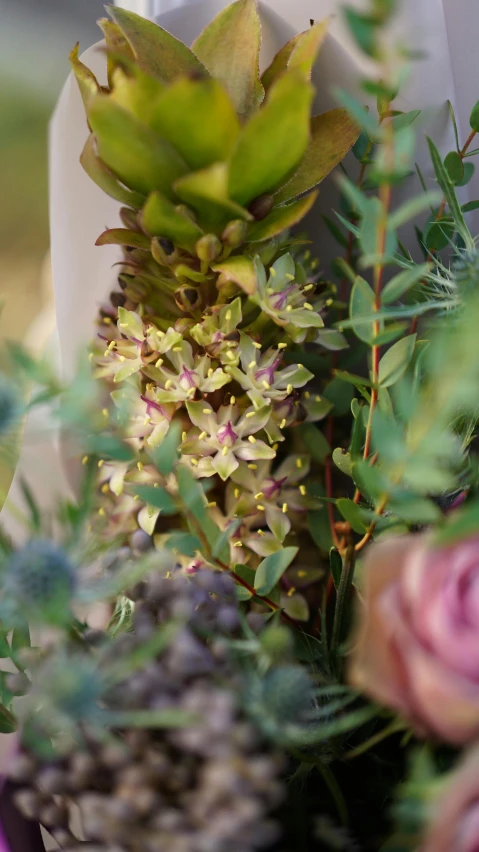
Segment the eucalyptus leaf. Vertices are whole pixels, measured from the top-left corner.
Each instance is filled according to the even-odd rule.
[[[336,501],[337,509],[355,532],[359,534],[364,534],[367,528],[363,515],[359,506],[351,500],[346,498],[341,498]]]
[[[266,557],[259,565],[255,574],[254,587],[259,596],[267,596],[277,584],[298,553],[298,547],[286,547]]]
[[[379,374],[378,379],[381,386],[385,388],[394,384],[399,380],[406,370],[413,356],[417,334],[412,334],[398,341],[388,349],[381,359],[379,365]]]
[[[413,287],[423,280],[426,275],[430,272],[430,264],[424,263],[403,271],[392,278],[385,286],[381,295],[381,301],[383,305],[388,305],[398,300]]]
[[[339,447],[334,449],[332,456],[333,461],[337,468],[343,473],[348,476],[352,476],[352,463],[350,453]]]

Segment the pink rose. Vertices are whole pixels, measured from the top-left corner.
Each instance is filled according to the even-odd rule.
[[[479,735],[479,537],[442,548],[433,548],[430,535],[410,535],[385,541],[371,547],[365,561],[365,605],[359,615],[350,668],[350,681],[380,702],[395,708],[410,721],[419,734],[430,733],[453,744],[464,744]]]
[[[475,746],[466,756],[456,771],[452,773],[445,788],[441,792],[433,806],[431,823],[426,833],[425,841],[419,852],[477,852],[479,848],[479,746]]]

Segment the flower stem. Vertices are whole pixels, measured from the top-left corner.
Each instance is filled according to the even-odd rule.
[[[336,653],[342,636],[344,623],[350,596],[350,592],[354,576],[355,564],[355,551],[354,544],[351,539],[349,543],[344,556],[343,565],[338,591],[333,624],[331,644],[331,652]]]

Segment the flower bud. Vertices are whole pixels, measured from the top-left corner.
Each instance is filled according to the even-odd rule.
[[[128,230],[139,231],[139,227],[137,219],[137,212],[128,207],[124,207],[120,209],[120,217],[122,222]]]
[[[222,244],[216,235],[212,234],[207,234],[198,240],[195,246],[195,250],[197,255],[200,260],[208,263],[216,259],[222,250]]]
[[[180,309],[190,312],[198,309],[201,305],[201,295],[198,289],[187,285],[180,288],[175,292],[174,296],[176,303]]]
[[[222,241],[232,248],[236,248],[242,244],[245,241],[248,228],[247,223],[243,220],[238,219],[230,222],[225,228],[222,235]]]
[[[149,296],[150,290],[149,285],[138,277],[131,277],[129,282],[123,291],[126,297],[133,302],[138,304],[143,301]]]
[[[237,285],[225,274],[221,273],[217,279],[216,285],[218,290],[225,299],[233,296],[237,293],[238,289]]]
[[[167,239],[154,237],[151,242],[151,250],[154,260],[162,266],[168,266],[177,261],[178,257],[178,254],[172,242]]]
[[[123,307],[126,301],[125,294],[114,291],[110,293],[110,303],[116,308]]]
[[[248,209],[256,221],[261,221],[273,210],[274,202],[273,195],[265,194],[258,197],[251,202]]]

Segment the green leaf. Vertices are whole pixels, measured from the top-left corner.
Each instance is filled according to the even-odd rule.
[[[401,519],[409,523],[418,524],[436,524],[442,519],[442,514],[439,508],[432,500],[403,492],[395,493],[389,500],[388,505],[388,510],[393,513],[398,515]]]
[[[379,131],[379,127],[377,119],[373,114],[371,114],[357,98],[344,90],[336,88],[333,91],[338,101],[343,105],[359,128],[365,131],[369,137],[376,138]]]
[[[436,532],[434,540],[435,545],[439,547],[446,546],[453,544],[457,541],[461,541],[467,538],[478,534],[479,528],[479,503],[474,501],[455,511],[450,515],[448,520],[443,527]]]
[[[376,53],[376,39],[378,24],[377,19],[370,15],[361,14],[351,7],[344,7],[344,15],[350,31],[360,49],[370,57],[375,57]]]
[[[468,202],[462,206],[463,213],[464,212],[470,212],[474,210],[479,209],[479,200],[475,201]]]
[[[118,178],[130,188],[146,195],[155,189],[163,191],[168,197],[172,196],[171,183],[187,171],[186,164],[171,145],[116,104],[107,95],[97,95],[89,105],[88,115],[91,126],[96,137],[99,155],[105,165],[113,171]]]
[[[257,276],[254,261],[249,257],[242,255],[237,255],[212,266],[213,271],[222,273],[226,279],[234,282],[248,295],[255,294],[257,287]]]
[[[429,264],[426,263],[418,265],[399,273],[395,276],[387,283],[382,292],[381,299],[382,304],[388,305],[398,300],[415,285],[421,282],[430,270]]]
[[[165,542],[166,548],[170,550],[175,551],[184,556],[193,557],[197,551],[201,551],[201,542],[196,536],[186,532],[178,531],[169,535]]]
[[[109,6],[108,12],[121,29],[135,53],[139,67],[144,71],[166,82],[171,82],[176,78],[182,75],[195,74],[207,74],[205,67],[188,47],[168,32],[145,18],[121,8]]]
[[[133,459],[134,453],[132,449],[129,445],[110,434],[101,434],[91,435],[87,440],[85,448],[90,455],[96,455],[103,459],[112,459],[118,461],[129,461]]]
[[[135,209],[140,209],[144,202],[144,196],[128,189],[120,183],[114,175],[106,167],[97,155],[95,138],[92,133],[88,138],[84,148],[80,157],[80,163],[87,174],[106,194],[125,205]]]
[[[41,533],[42,523],[42,517],[40,508],[36,499],[29,485],[27,480],[22,477],[20,477],[19,483],[22,494],[30,514],[30,527],[37,533]]]
[[[469,119],[471,128],[475,131],[479,133],[479,100],[474,106],[470,114],[470,118]]]
[[[310,135],[310,111],[313,95],[313,87],[297,72],[287,72],[270,90],[266,103],[258,113],[253,116],[244,129],[231,160],[229,188],[231,197],[240,204],[247,204],[263,194],[272,193],[288,180],[299,165],[307,149]],[[288,200],[295,195],[280,200]]]
[[[331,351],[339,351],[348,348],[348,343],[345,337],[339,332],[334,329],[318,329],[316,335],[316,343]]]
[[[392,118],[392,126],[394,131],[398,131],[405,127],[409,126],[411,124],[417,119],[421,112],[420,110],[413,110],[397,115]]]
[[[439,151],[431,139],[427,137],[431,157],[437,179],[443,192],[456,226],[457,231],[463,239],[469,250],[474,249],[474,244],[467,226],[452,183],[442,161]]]
[[[255,574],[254,587],[259,596],[267,596],[277,584],[287,569],[298,553],[299,548],[295,547],[286,547],[266,557],[259,565]]]
[[[336,466],[341,472],[347,476],[352,477],[352,466],[350,453],[344,450],[343,448],[338,447],[334,449],[332,456],[333,461]]]
[[[295,38],[292,50],[287,65],[288,69],[295,69],[301,72],[309,80],[311,79],[312,71],[320,49],[326,37],[330,21],[326,18],[314,24],[308,29]]]
[[[321,217],[326,225],[331,234],[334,238],[343,248],[348,249],[348,241],[345,235],[338,227],[329,217],[322,215]]]
[[[449,99],[447,102],[449,113],[453,127],[456,147],[457,152],[460,152],[460,147],[458,131],[456,119],[453,106]]]
[[[168,476],[174,469],[178,460],[178,447],[181,441],[181,425],[177,422],[172,422],[166,435],[160,445],[149,453],[155,466],[163,476]]]
[[[196,243],[203,235],[201,228],[193,222],[191,218],[179,211],[164,195],[156,191],[150,195],[140,215],[142,226],[148,234],[169,239],[176,245],[191,251]]]
[[[379,365],[379,384],[383,387],[388,387],[396,383],[402,376],[406,370],[410,362],[413,355],[417,334],[412,334],[396,342],[384,355],[381,359]]]
[[[0,705],[0,734],[11,734],[17,730],[17,724],[14,716],[2,705]]]
[[[464,186],[468,184],[472,178],[474,174],[475,170],[475,164],[468,162],[463,162],[464,168],[464,172],[463,179],[456,186]],[[462,208],[464,212],[464,205]]]
[[[198,481],[194,478],[186,467],[179,465],[177,471],[178,489],[180,498],[185,508],[189,511],[196,521],[198,525],[198,534],[202,533],[206,540],[210,549],[213,550],[221,534],[221,532],[209,515],[206,506],[206,498],[202,487]],[[219,559],[225,563],[229,563],[229,548],[226,544],[219,555]]]
[[[335,588],[337,590],[340,582],[343,564],[342,563],[342,559],[340,554],[336,547],[332,547],[329,552],[330,568]]]
[[[246,117],[258,107],[264,96],[264,90],[259,78],[259,56],[261,41],[261,27],[255,0],[237,0],[221,11],[203,31],[192,45],[194,53],[215,78],[219,80],[228,92],[240,117]]]
[[[350,302],[350,322],[354,332],[359,339],[366,343],[371,344],[374,336],[374,330],[373,323],[360,323],[356,322],[361,319],[364,315],[370,316],[375,304],[375,298],[374,293],[370,286],[361,276],[357,276],[351,293]]]
[[[428,223],[425,228],[423,234],[423,241],[429,251],[438,251],[452,244],[453,237],[456,229],[453,218],[444,216],[439,220],[435,219]]]
[[[367,528],[367,525],[363,519],[363,515],[359,506],[351,500],[346,498],[341,498],[336,501],[337,508],[343,517],[350,525],[355,532],[363,535]]]
[[[315,461],[322,463],[329,454],[331,450],[329,445],[323,433],[312,423],[303,423],[299,428],[301,436],[307,451]]]
[[[283,206],[275,207],[269,215],[263,220],[253,224],[248,232],[247,238],[248,242],[257,242],[266,240],[276,236],[296,224],[304,218],[313,206],[318,196],[318,192],[313,192],[306,196]]]
[[[20,651],[26,648],[31,648],[30,630],[27,622],[26,622],[20,626],[15,627],[12,632],[11,641],[11,649],[13,654],[15,655]]]
[[[174,188],[179,197],[189,205],[197,212],[202,226],[205,230],[220,231],[233,219],[243,219],[249,221],[253,218],[246,209],[231,200],[228,193],[228,166],[222,163],[218,163],[205,169],[191,173],[175,182]]]
[[[162,514],[167,515],[172,515],[178,513],[178,508],[176,502],[164,488],[145,485],[135,485],[134,490],[136,495],[145,503],[157,509],[161,510]]]
[[[437,190],[433,190],[421,194],[403,204],[389,216],[389,228],[394,231],[410,220],[415,218],[430,206],[441,200],[441,195]]]
[[[97,239],[95,244],[96,246],[113,245],[117,245],[140,249],[146,251],[150,251],[150,239],[143,233],[122,228],[110,229],[103,232]]]
[[[350,412],[351,401],[354,395],[354,390],[352,385],[344,382],[340,379],[334,377],[325,387],[323,391],[323,396],[333,404],[334,408],[334,414],[340,416]]]
[[[341,161],[346,155],[358,137],[359,129],[357,124],[344,109],[334,109],[323,114],[314,116],[311,121],[311,139],[301,163],[291,180],[275,194],[275,199],[279,204],[289,201],[317,186]]]
[[[395,323],[391,323],[385,327],[383,331],[378,334],[372,341],[373,345],[378,346],[382,346],[392,342],[402,335],[405,330],[408,326],[408,324],[404,322],[397,322]]]
[[[234,567],[234,572],[252,588],[254,588],[255,572],[250,566],[238,563]],[[236,592],[237,592],[237,598],[242,601],[250,600],[253,596],[253,594],[250,590],[239,584],[238,584]]]
[[[83,102],[86,108],[93,97],[99,93],[100,89],[99,83],[92,71],[79,60],[79,44],[77,43],[71,52],[69,57],[73,72],[76,78]]]
[[[167,88],[157,101],[151,119],[151,127],[172,144],[192,170],[199,170],[219,161],[226,161],[232,153],[240,132],[240,124],[233,105],[225,90],[217,80],[211,79],[200,80],[180,79]]]
[[[344,370],[338,370],[333,370],[333,375],[337,378],[341,380],[349,383],[353,385],[359,389],[362,389],[366,387],[370,387],[372,383],[371,380]]]
[[[452,183],[456,185],[460,185],[464,177],[464,166],[463,159],[457,151],[451,151],[446,156],[444,160],[444,166]]]
[[[449,308],[457,307],[457,303],[453,300],[433,300],[414,304],[382,309],[379,312],[357,317],[353,320],[345,320],[338,323],[339,328],[350,328],[355,325],[359,326],[363,326],[367,325],[375,320],[390,320],[408,318],[419,316],[424,314],[431,310],[439,310],[443,311]]]

